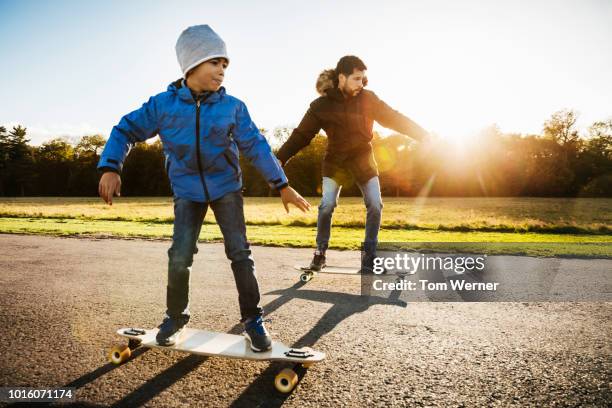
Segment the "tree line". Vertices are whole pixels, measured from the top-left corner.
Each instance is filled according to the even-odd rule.
[[[469,196],[612,197],[612,119],[594,122],[582,136],[576,129],[577,114],[569,109],[554,113],[544,124],[541,135],[504,134],[495,126],[489,127],[470,140],[454,143],[435,137],[427,143],[415,143],[406,136],[397,134],[381,137],[375,133],[373,143],[375,158],[379,168],[382,192],[386,196]],[[17,125],[10,131],[0,125],[0,196],[96,196],[99,177],[96,167],[106,139],[99,135],[82,136],[77,142],[57,138],[36,146],[29,145],[26,128]],[[139,143],[131,150],[122,172],[122,196],[167,196],[172,194],[165,171],[162,143],[158,140],[153,143]],[[322,160],[325,152],[326,138],[318,134],[312,142],[288,163],[285,170],[292,186],[303,195],[315,196],[320,194]],[[248,161],[241,157],[245,196],[267,196],[275,194]],[[359,191],[349,174],[337,174],[343,185],[343,195],[359,195]],[[291,132],[291,128],[277,128],[270,137],[276,146],[285,141]]]

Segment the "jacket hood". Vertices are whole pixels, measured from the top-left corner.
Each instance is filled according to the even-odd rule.
[[[316,83],[316,89],[320,96],[326,96],[327,91],[334,88],[334,84],[333,81],[335,73],[335,69],[328,69],[321,72],[318,77]]]
[[[183,78],[180,78],[170,83],[167,88],[167,91],[171,91],[175,92],[183,86]]]
[[[167,91],[177,94],[180,98],[186,101],[193,101],[193,97],[189,88],[184,85],[184,78],[180,78],[168,85]],[[203,103],[213,103],[218,101],[222,97],[227,93],[225,89],[222,85],[218,90],[210,95]]]
[[[337,99],[338,95],[342,96],[341,94],[334,85],[335,69],[328,69],[321,72],[318,77],[316,83],[316,89],[320,96],[327,96],[332,98]],[[363,85],[364,87],[368,85],[367,75],[364,79]]]

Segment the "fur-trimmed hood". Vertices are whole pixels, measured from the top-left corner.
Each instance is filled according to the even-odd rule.
[[[320,73],[317,79],[316,84],[316,89],[320,96],[327,96],[327,91],[334,88],[334,80],[336,73],[334,69],[326,69]],[[364,78],[364,87],[367,86],[368,81],[366,75]]]
[[[320,96],[326,96],[327,90],[334,88],[334,83],[335,69],[328,69],[321,72],[318,77],[316,83],[316,89]]]

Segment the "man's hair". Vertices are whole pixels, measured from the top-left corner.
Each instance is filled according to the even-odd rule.
[[[363,61],[359,58],[353,55],[349,55],[343,57],[339,60],[335,69],[334,82],[334,86],[337,87],[339,82],[338,75],[342,74],[348,77],[353,73],[355,69],[362,71],[367,70],[367,68]]]

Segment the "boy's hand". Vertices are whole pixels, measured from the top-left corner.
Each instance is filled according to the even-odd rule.
[[[116,173],[111,171],[106,171],[102,176],[99,183],[99,188],[98,192],[101,197],[107,204],[112,205],[112,201],[113,195],[120,196],[121,180],[120,175]]]
[[[289,205],[290,203],[294,205],[304,212],[310,210],[311,206],[309,202],[307,201],[298,193],[292,188],[292,187],[288,186],[280,190],[280,196],[287,213],[289,213]]]

